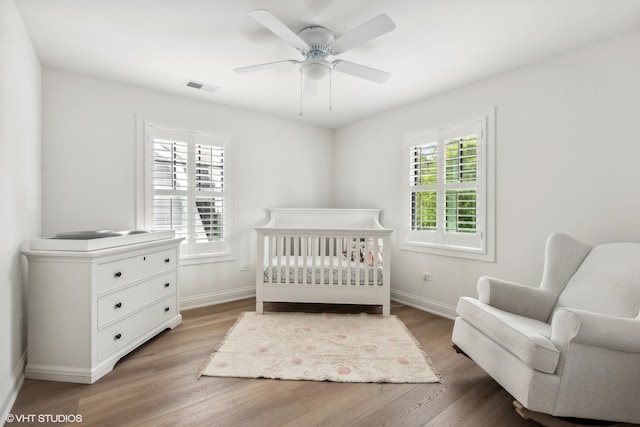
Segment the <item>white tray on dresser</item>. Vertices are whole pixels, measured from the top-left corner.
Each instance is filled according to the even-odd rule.
[[[28,301],[28,360],[25,372],[26,378],[83,383],[92,383],[111,371],[120,358],[162,331],[180,324],[178,277],[179,245],[182,239],[174,238],[173,231],[119,236],[88,240],[73,240],[43,239],[32,241],[29,249],[23,252],[28,257],[29,278]]]

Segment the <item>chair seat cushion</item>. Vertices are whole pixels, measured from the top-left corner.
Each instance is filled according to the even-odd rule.
[[[457,307],[457,313],[470,324],[520,359],[529,366],[539,371],[550,373],[555,371],[559,358],[559,351],[549,339],[551,328],[549,324],[501,310],[470,297],[461,297]]]

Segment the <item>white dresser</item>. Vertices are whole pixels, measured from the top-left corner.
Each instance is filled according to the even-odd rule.
[[[75,243],[83,245],[79,251],[72,241],[43,240],[32,242],[31,249],[24,252],[28,259],[28,357],[25,378],[84,383],[92,383],[111,371],[119,359],[163,330],[176,327],[182,320],[178,304],[179,298],[177,272],[180,239],[151,233],[136,240],[135,235]]]

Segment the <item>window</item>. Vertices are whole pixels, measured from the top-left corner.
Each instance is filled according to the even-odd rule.
[[[405,139],[403,155],[403,222],[402,249],[413,250],[480,259],[492,260],[493,256],[488,244],[493,227],[492,191],[493,175],[489,173],[487,152],[492,151],[492,144],[488,143],[487,126],[490,114],[486,114],[414,135],[408,135]]]
[[[174,230],[177,237],[184,237],[180,253],[184,257],[205,256],[228,257],[232,255],[233,230],[233,200],[231,172],[232,148],[229,135],[222,135],[211,132],[202,132],[148,122],[144,122],[145,175],[144,228],[159,230]]]

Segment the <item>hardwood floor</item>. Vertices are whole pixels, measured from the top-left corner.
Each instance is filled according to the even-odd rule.
[[[183,323],[173,330],[166,331],[122,359],[113,371],[92,385],[26,380],[11,411],[12,415],[55,414],[82,416],[82,423],[55,422],[50,425],[122,426],[434,426],[539,426],[535,422],[521,418],[514,410],[511,397],[469,359],[452,351],[450,339],[453,321],[409,307],[394,303],[391,312],[399,317],[422,345],[442,379],[443,384],[362,384],[254,379],[199,377],[199,372],[242,311],[255,311],[255,300],[249,299],[183,312]],[[380,308],[299,304],[267,304],[266,309],[274,311],[378,312]],[[37,422],[15,422],[11,425],[45,425]]]

